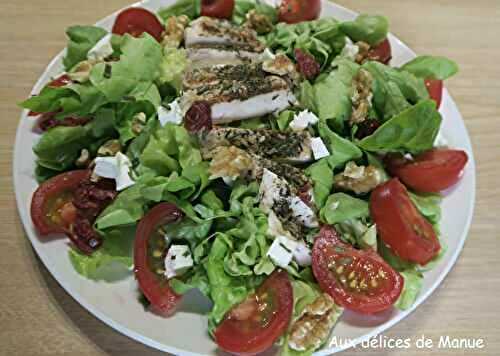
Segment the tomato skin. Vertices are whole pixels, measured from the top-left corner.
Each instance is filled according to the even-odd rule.
[[[279,21],[282,22],[290,23],[290,24],[314,20],[318,18],[320,14],[321,10],[321,0],[283,0],[279,8]]]
[[[385,160],[388,169],[391,174],[397,177],[407,186],[418,192],[427,193],[437,193],[451,187],[457,183],[461,177],[461,173],[468,161],[468,156],[466,151],[443,148],[435,148],[418,155],[412,160],[407,160],[403,157],[399,156],[390,156]]]
[[[381,42],[374,47],[371,48],[368,53],[368,59],[371,60],[380,62],[387,65],[392,58],[392,49],[389,41],[387,37],[386,39]]]
[[[365,314],[370,314],[380,312],[389,308],[397,301],[403,288],[404,281],[401,275],[391,267],[373,250],[357,250],[353,247],[341,241],[339,236],[334,227],[326,225],[321,228],[320,234],[315,238],[312,254],[312,260],[313,272],[322,290],[330,295],[336,303],[348,309]],[[356,281],[355,288],[349,284]]]
[[[220,348],[233,354],[242,355],[254,355],[262,352],[270,348],[279,337],[284,334],[290,322],[293,310],[293,289],[286,271],[280,270],[272,273],[256,290],[256,295],[271,295],[273,308],[265,326],[262,326],[254,321],[248,320],[248,316],[260,316],[262,312],[258,310],[258,306],[252,306],[252,301],[247,300],[233,307],[226,315],[214,332],[214,337],[216,342]],[[256,311],[251,313],[253,307]]]
[[[383,242],[397,255],[405,260],[424,265],[430,261],[437,255],[440,250],[440,244],[432,225],[420,214],[412,202],[404,185],[400,182],[398,178],[394,178],[389,181],[379,186],[371,193],[370,200],[370,209],[371,215],[377,227],[377,230]]]
[[[55,199],[65,192],[69,193],[75,190],[79,183],[89,177],[90,173],[88,170],[76,170],[57,175],[42,183],[33,194],[31,204],[31,216],[35,227],[39,234],[43,236],[58,233],[64,233],[67,231],[66,226],[60,226],[49,220],[48,211],[51,201]],[[67,219],[74,215],[67,210],[62,210],[63,220],[68,223]],[[69,202],[64,201],[60,208]]]
[[[440,106],[442,101],[443,89],[443,82],[442,80],[434,79],[425,79],[425,84],[428,91],[431,99],[435,101],[437,105],[438,110]]]
[[[163,224],[175,222],[182,218],[183,214],[173,203],[160,203],[151,209],[141,220],[137,228],[134,243],[134,272],[141,291],[151,304],[152,311],[164,316],[168,316],[181,299],[181,296],[176,294],[170,287],[166,279],[163,280],[150,269],[148,259],[148,244],[150,238],[158,227]]]
[[[224,19],[228,19],[231,18],[235,4],[235,0],[201,0],[201,16],[205,16]]]
[[[114,25],[112,29],[112,33],[122,35],[127,33],[135,37],[140,37],[145,31],[161,43],[164,27],[158,19],[155,14],[143,8],[132,7],[124,10],[117,16]]]

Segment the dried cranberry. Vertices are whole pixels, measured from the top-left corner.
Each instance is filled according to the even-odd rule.
[[[93,227],[93,223],[87,218],[83,216],[78,215],[72,227],[72,231],[69,233],[69,237],[72,242],[79,248],[79,250],[86,254],[90,254],[96,250],[101,246],[103,241],[99,234],[95,231]]]
[[[380,124],[378,120],[374,119],[367,119],[362,122],[357,124],[357,130],[355,134],[356,138],[361,139],[365,137],[369,136],[375,132],[380,126]]]
[[[40,130],[45,131],[51,128],[59,126],[80,126],[89,122],[93,119],[89,117],[67,117],[63,119],[56,119],[55,116],[58,112],[43,113],[38,122],[38,126]]]
[[[210,104],[205,101],[198,101],[193,103],[189,110],[187,112],[184,119],[184,125],[187,130],[192,133],[197,133],[204,130],[209,130],[212,128],[211,109]]]
[[[313,56],[305,52],[300,49],[296,48],[294,51],[295,58],[297,63],[297,69],[307,80],[314,79],[320,72],[320,65]]]

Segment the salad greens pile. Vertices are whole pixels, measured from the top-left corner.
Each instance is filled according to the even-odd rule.
[[[63,64],[73,83],[60,87],[47,86],[38,94],[20,104],[25,108],[39,113],[56,112],[57,121],[69,117],[91,117],[91,121],[79,126],[57,126],[44,132],[33,149],[37,157],[37,177],[41,182],[56,174],[77,168],[77,159],[85,148],[93,159],[105,142],[115,138],[131,162],[134,185],[119,193],[115,200],[97,217],[94,227],[104,238],[103,247],[89,257],[72,248],[69,253],[72,264],[78,273],[90,279],[107,279],[103,271],[108,265],[121,264],[128,268],[132,265],[132,248],[136,225],[155,203],[166,201],[175,203],[187,217],[167,227],[169,236],[188,245],[193,255],[194,267],[181,276],[170,280],[171,288],[180,295],[196,287],[214,303],[209,316],[210,331],[219,323],[230,308],[245,299],[276,267],[267,255],[273,239],[268,234],[268,217],[259,207],[259,183],[238,180],[231,186],[210,178],[209,163],[203,160],[199,143],[183,126],[170,123],[162,126],[157,118],[158,107],[171,103],[181,93],[183,74],[190,64],[184,49],[163,46],[146,33],[139,37],[112,35],[113,61],[97,62],[87,60],[88,51],[108,33],[105,29],[93,26],[74,26],[67,29],[68,47]],[[306,173],[313,183],[313,200],[321,223],[335,225],[343,240],[358,248],[373,248],[405,278],[404,290],[395,307],[405,310],[412,306],[422,286],[424,267],[401,260],[377,239],[377,233],[369,212],[368,195],[341,191],[334,187],[335,176],[343,171],[349,162],[383,168],[378,156],[391,152],[415,154],[433,148],[442,120],[425,87],[424,78],[446,79],[458,71],[456,64],[443,57],[420,56],[398,69],[372,60],[359,65],[343,50],[351,43],[361,41],[374,45],[387,38],[389,25],[386,17],[362,15],[353,21],[342,22],[329,18],[295,24],[277,23],[276,9],[254,0],[237,0],[232,20],[236,24],[242,24],[248,11],[252,9],[271,18],[275,29],[259,38],[272,52],[285,54],[293,58],[294,49],[299,48],[315,57],[322,70],[316,79],[302,81],[295,93],[301,105],[278,114],[244,121],[238,125],[245,128],[267,128],[284,131],[289,130],[289,124],[299,110],[307,109],[319,118],[319,123],[309,130],[324,141],[331,155],[304,167]],[[347,125],[353,110],[354,81],[361,69],[369,72],[373,79],[371,116],[382,123],[374,133],[360,139],[356,137],[357,125]],[[321,293],[310,269],[293,262],[288,266],[294,292],[294,317]],[[411,193],[411,199],[421,213],[439,231],[441,196]],[[164,20],[181,14],[195,20],[200,14],[199,1],[180,0],[174,6],[160,10],[157,14]],[[310,243],[318,230],[314,228],[306,239]],[[294,354],[284,341],[284,354]]]

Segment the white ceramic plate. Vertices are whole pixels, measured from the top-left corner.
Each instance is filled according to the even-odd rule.
[[[27,111],[22,114],[16,137],[13,166],[15,191],[19,213],[26,232],[34,248],[45,265],[62,287],[85,308],[108,325],[131,338],[155,348],[175,354],[190,355],[204,355],[217,353],[215,345],[207,334],[207,321],[204,314],[209,308],[208,302],[195,292],[185,298],[183,305],[174,317],[165,319],[144,311],[137,298],[138,294],[136,284],[131,274],[116,282],[96,281],[88,280],[77,274],[71,265],[67,252],[69,248],[65,239],[43,242],[39,240],[30,217],[30,206],[31,196],[37,185],[34,175],[35,157],[31,148],[39,136],[32,132],[33,121],[26,118]],[[475,166],[469,137],[457,107],[450,95],[445,90],[441,112],[444,118],[442,131],[450,146],[462,149],[468,152],[470,159],[460,183],[446,197],[443,202],[442,234],[448,245],[448,251],[436,268],[426,274],[422,291],[413,307],[405,312],[394,310],[376,317],[369,317],[346,313],[333,332],[338,339],[352,339],[354,343],[358,343],[382,332],[397,323],[408,315],[429,296],[441,282],[454,264],[464,244],[472,217],[475,197]],[[416,55],[403,43],[391,34],[390,39],[393,49],[393,65],[401,65]],[[65,53],[61,52],[49,65],[33,89],[32,94],[38,93],[46,82],[62,71],[62,58]],[[324,0],[322,16],[332,16],[341,20],[350,20],[356,17],[356,13]],[[137,4],[153,11],[170,4],[175,0],[147,0]],[[316,354],[320,355],[332,354],[350,346],[344,345],[340,347],[327,347]],[[96,23],[109,30],[112,26],[116,13]]]

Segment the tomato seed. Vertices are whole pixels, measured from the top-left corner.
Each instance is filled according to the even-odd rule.
[[[336,270],[337,274],[342,274],[344,270],[344,266],[340,265],[342,266],[339,266]]]
[[[349,280],[352,280],[355,276],[355,272],[353,271],[352,270],[348,277]]]

